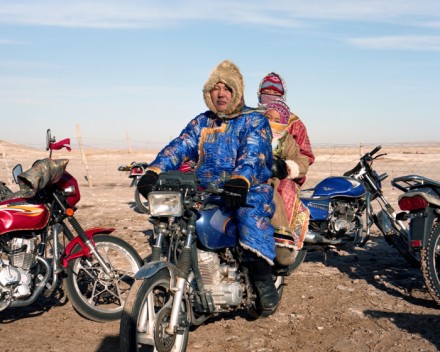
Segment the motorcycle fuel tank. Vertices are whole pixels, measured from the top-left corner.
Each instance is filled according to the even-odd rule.
[[[217,249],[231,247],[235,246],[237,239],[237,229],[232,217],[227,211],[218,207],[201,211],[201,215],[196,224],[196,230],[199,240],[203,246],[209,249]]]
[[[366,192],[364,186],[360,182],[353,178],[340,176],[333,177],[328,177],[320,182],[316,185],[313,193],[313,197],[327,197],[331,198],[338,197],[347,197],[356,198],[364,196],[365,192]]]
[[[310,213],[310,220],[315,221],[323,220],[327,220],[327,219],[329,215],[329,205],[330,203],[328,198],[324,199],[302,198],[301,199],[302,203],[309,209]]]
[[[345,198],[359,198],[364,196],[366,191],[363,185],[358,181],[349,177],[338,176],[340,177],[329,177],[323,180],[316,185],[312,193],[311,190],[307,190],[302,193],[300,198],[302,202],[310,211],[310,219],[314,221],[327,220],[329,216],[329,212],[330,200],[337,197]]]
[[[0,235],[8,232],[17,231],[39,230],[45,227],[48,221],[50,213],[47,207],[42,204],[29,204],[26,199],[14,199],[6,201],[0,203]]]

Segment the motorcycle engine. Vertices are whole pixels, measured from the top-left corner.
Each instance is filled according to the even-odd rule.
[[[10,300],[23,298],[31,295],[31,288],[32,278],[29,272],[29,270],[34,262],[36,253],[36,239],[13,238],[10,243],[8,250],[8,259],[4,259],[0,255],[0,311]]]
[[[335,200],[332,202],[331,209],[332,209],[329,220],[329,225],[332,232],[338,234],[344,234],[352,232],[356,227],[356,214],[359,207],[357,202],[353,202],[341,200]]]
[[[198,249],[198,264],[204,286],[207,291],[210,291],[212,297],[215,305],[218,309],[238,306],[242,301],[243,292],[238,273],[237,267],[227,263],[221,263],[217,253],[205,251]]]

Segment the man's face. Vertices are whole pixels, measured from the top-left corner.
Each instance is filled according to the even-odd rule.
[[[210,94],[213,105],[214,105],[218,112],[225,112],[230,103],[232,99],[232,91],[229,87],[224,84],[219,82],[214,87],[211,91]]]

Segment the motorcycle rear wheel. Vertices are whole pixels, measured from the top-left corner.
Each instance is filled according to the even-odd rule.
[[[172,295],[169,289],[170,283],[170,275],[167,269],[162,269],[151,277],[144,280],[137,280],[132,287],[126,302],[121,319],[120,328],[120,352],[147,351],[170,351],[175,352],[186,351],[186,347],[188,342],[189,324],[179,326],[179,332],[174,335],[167,334],[165,330],[167,326],[169,318],[172,299]],[[181,309],[184,310],[184,304]]]
[[[437,222],[432,228],[427,241],[427,246],[422,249],[421,254],[421,268],[425,284],[430,294],[436,303],[440,304],[440,234],[440,222]]]
[[[135,202],[137,209],[143,213],[148,214],[149,214],[148,201],[148,200],[143,197],[139,192],[137,188],[136,188],[134,196]]]
[[[67,277],[65,280],[67,294],[73,306],[78,313],[86,318],[94,321],[103,322],[111,321],[119,319],[122,314],[123,307],[127,298],[130,288],[134,282],[134,275],[140,268],[143,264],[142,258],[131,245],[119,238],[107,235],[99,235],[94,237],[97,251],[111,268],[111,275],[107,275],[94,257],[88,258],[79,258],[72,260],[69,264]]]

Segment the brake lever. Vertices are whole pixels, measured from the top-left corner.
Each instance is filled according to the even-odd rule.
[[[386,154],[388,153],[383,153],[381,154],[380,154],[374,157],[374,159],[376,159],[380,157],[388,155]]]

